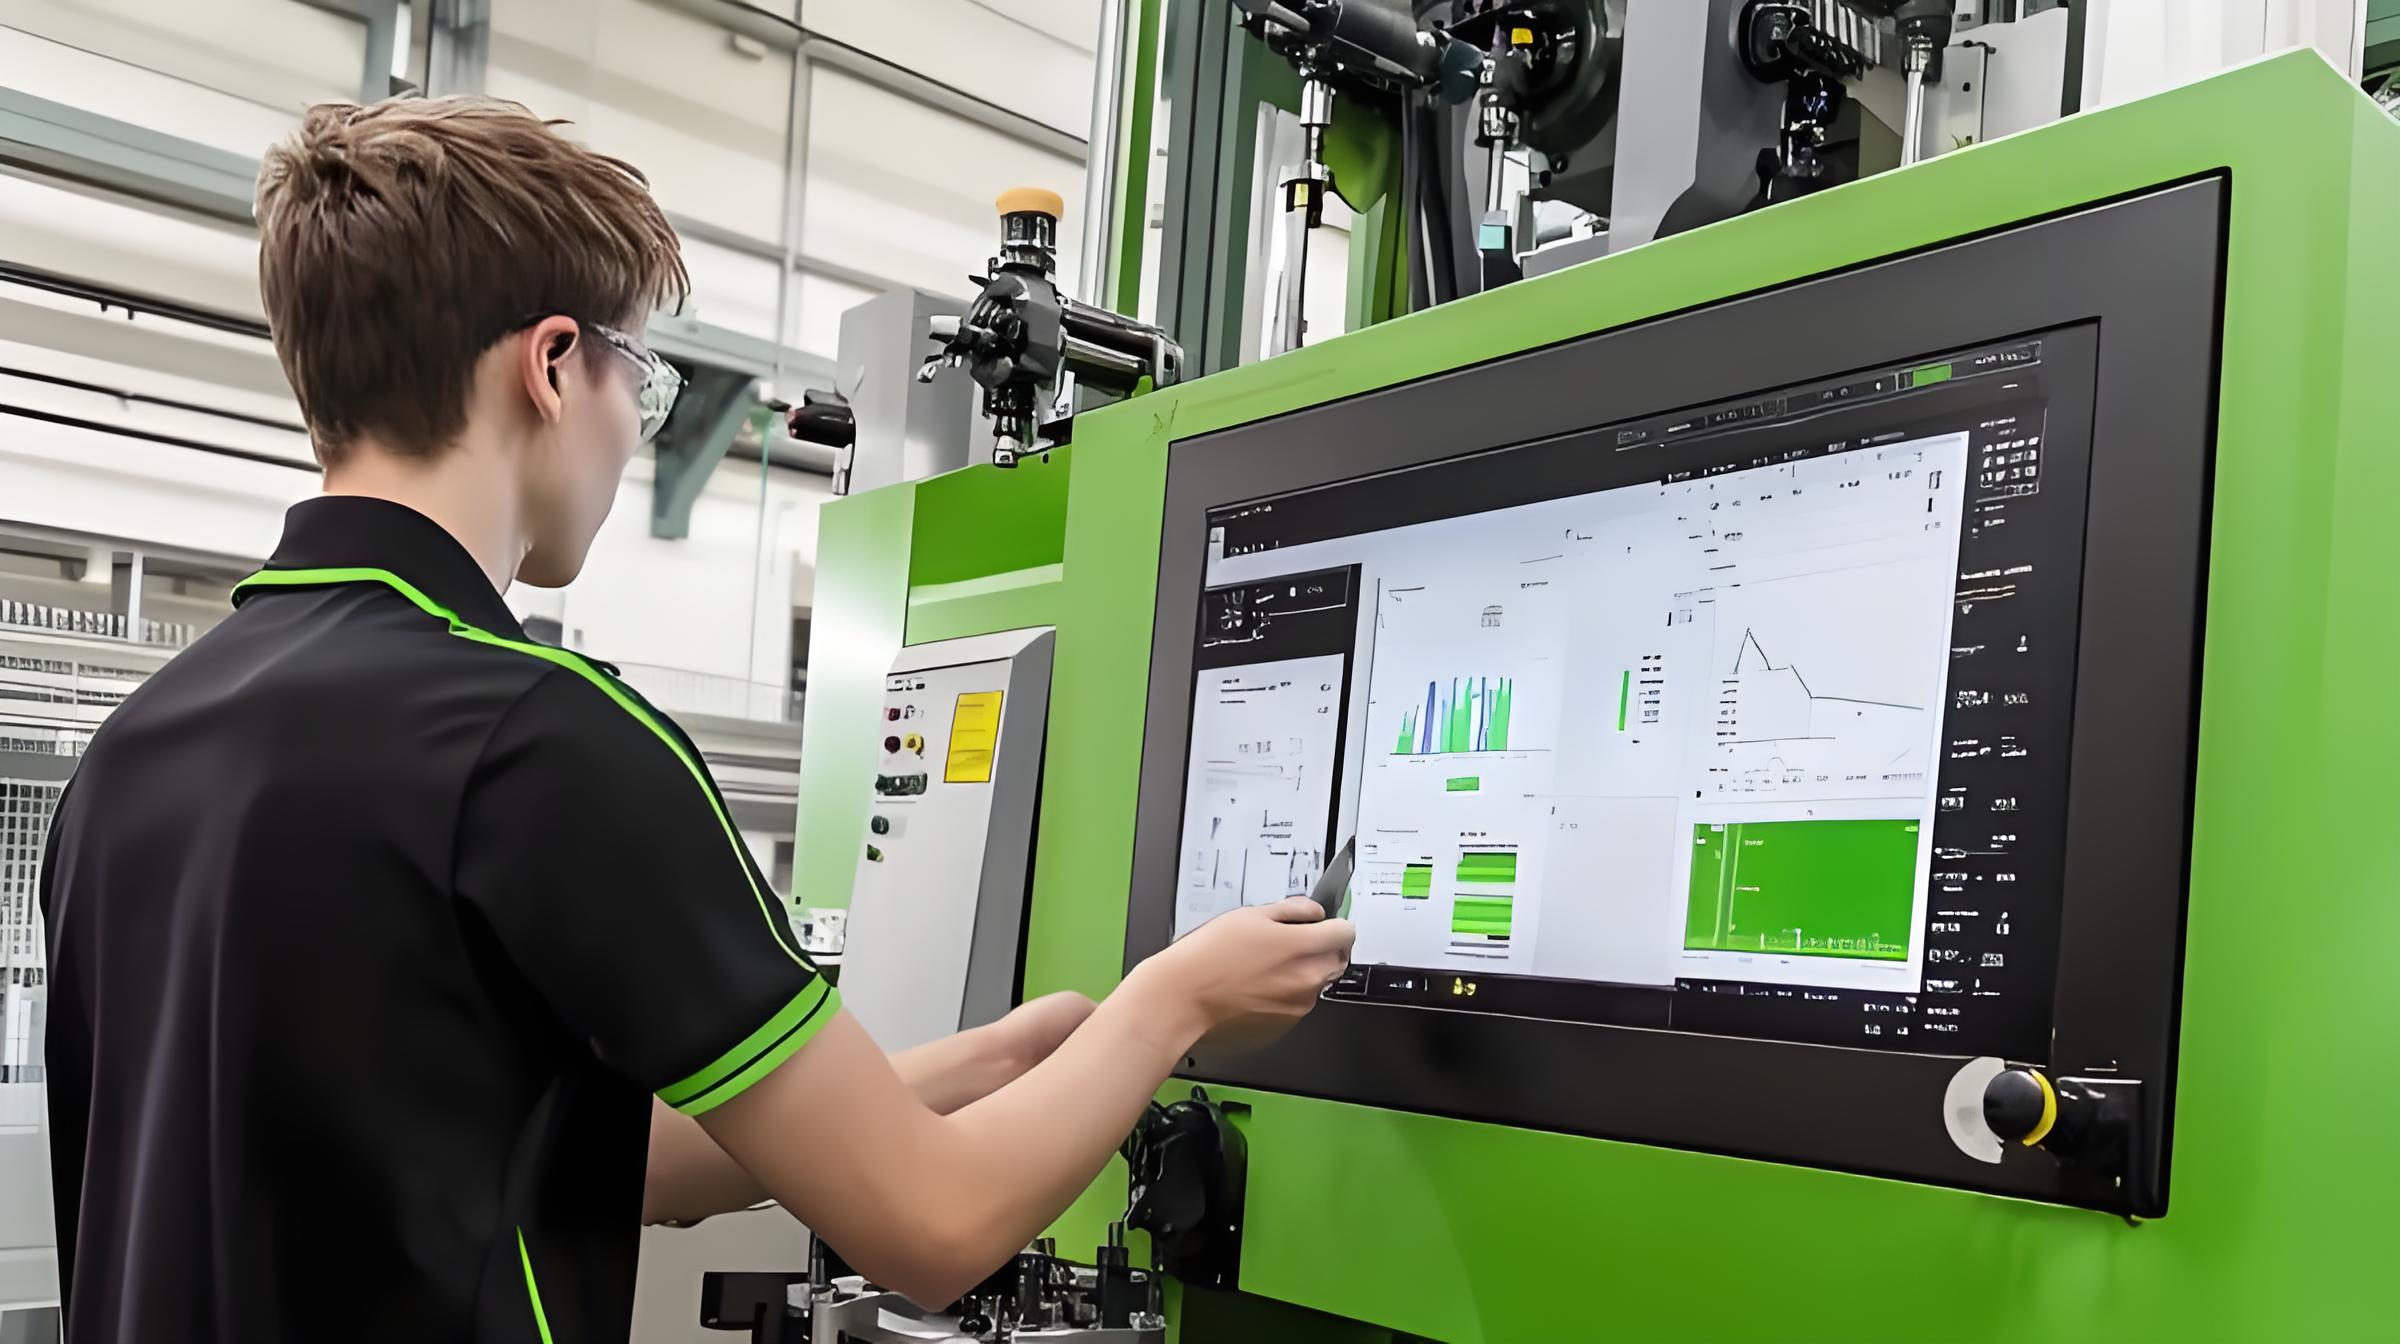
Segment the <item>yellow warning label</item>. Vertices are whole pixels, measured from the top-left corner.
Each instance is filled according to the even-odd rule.
[[[963,692],[956,699],[944,775],[944,783],[987,783],[991,782],[1003,691]]]
[[[1511,35],[1512,46],[1531,46],[1534,41],[1534,35],[1531,29],[1523,27],[1512,28]]]

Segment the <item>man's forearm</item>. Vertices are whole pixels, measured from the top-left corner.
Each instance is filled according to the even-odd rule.
[[[771,1198],[763,1185],[729,1155],[693,1120],[654,1100],[644,1206],[644,1223],[688,1222],[753,1206]],[[893,1069],[930,1111],[946,1116],[982,1098],[1022,1075],[1033,1061],[1001,1024],[991,1024],[918,1046],[892,1057]]]
[[[1040,1063],[1003,1088],[949,1116],[936,1116],[915,1100],[856,1021],[844,1011],[790,1061],[705,1117],[707,1130],[748,1162],[780,1200],[872,1280],[927,1305],[948,1301],[1029,1242],[1099,1173],[1203,1027],[1187,994],[1146,974],[1146,964]],[[804,1131],[823,1151],[844,1155],[839,1166],[792,1148],[782,1136]]]
[[[962,1032],[906,1050],[893,1057],[894,1070],[930,1111],[947,1116],[997,1091],[1026,1072],[1034,1062],[1000,1022]]]
[[[949,1203],[960,1225],[986,1239],[980,1259],[996,1260],[1030,1241],[1092,1181],[1137,1125],[1147,1106],[1204,1031],[1184,998],[1136,974],[1057,1050],[1018,1079],[942,1121],[969,1170],[1013,1170],[1019,1179],[967,1181]]]

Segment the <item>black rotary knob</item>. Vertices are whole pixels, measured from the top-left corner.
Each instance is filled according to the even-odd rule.
[[[2052,1083],[2036,1069],[2010,1068],[1993,1077],[1986,1086],[1983,1101],[1983,1113],[1986,1124],[2002,1140],[2032,1146],[2040,1144],[2055,1126],[2058,1115],[2058,1098]]]

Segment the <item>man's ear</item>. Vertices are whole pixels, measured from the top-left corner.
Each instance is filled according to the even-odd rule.
[[[564,409],[558,372],[580,340],[580,328],[573,319],[560,315],[553,315],[520,332],[516,338],[515,361],[522,384],[538,416],[548,423],[557,423]]]

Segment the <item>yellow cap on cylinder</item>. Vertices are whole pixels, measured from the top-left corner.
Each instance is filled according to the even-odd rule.
[[[1056,220],[1063,217],[1063,199],[1058,192],[1036,187],[1019,187],[1004,192],[996,199],[997,212],[1003,216],[1027,212],[1038,212]]]

